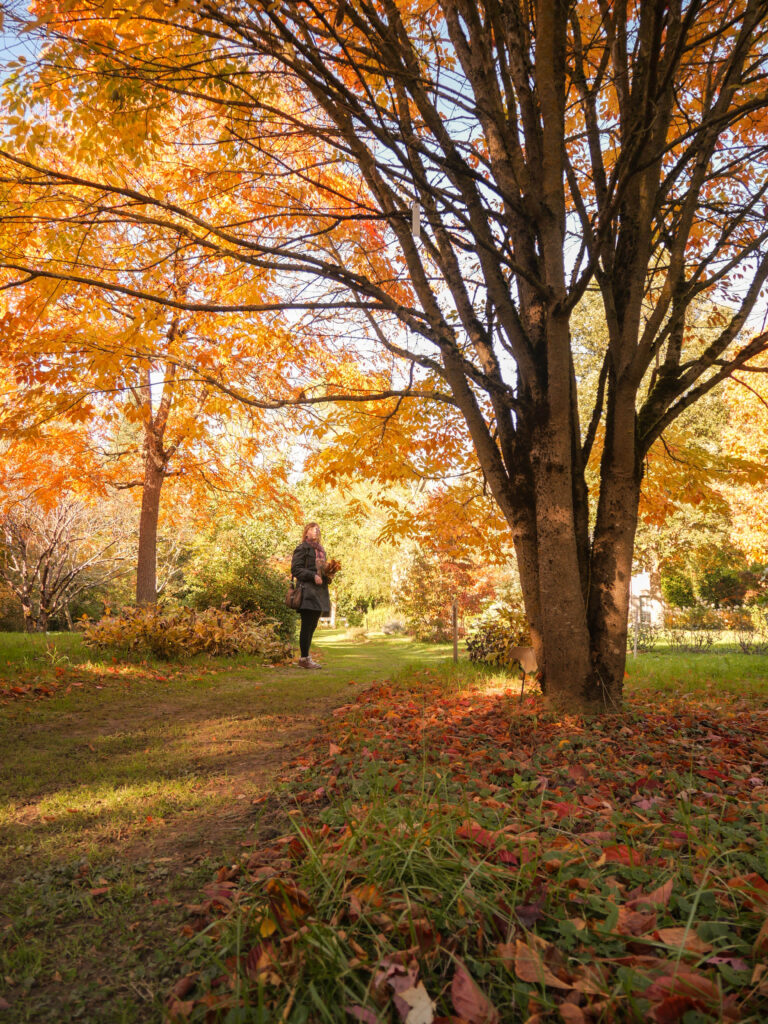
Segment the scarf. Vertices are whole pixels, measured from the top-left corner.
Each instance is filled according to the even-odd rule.
[[[315,550],[316,564],[320,565],[326,562],[327,558],[325,550],[319,540],[317,541],[313,541],[308,538],[306,540],[309,545]]]

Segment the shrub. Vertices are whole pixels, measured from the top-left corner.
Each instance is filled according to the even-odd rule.
[[[405,619],[408,632],[418,640],[430,642],[444,642],[450,638],[452,625],[451,612],[450,589],[446,583],[443,566],[434,554],[415,550],[405,564],[394,593],[395,603]]]
[[[654,649],[660,640],[661,630],[656,626],[645,623],[638,626],[637,631],[637,652],[646,653]],[[635,648],[635,628],[631,624],[628,629],[627,638],[627,647],[628,651],[633,652]]]
[[[724,613],[716,609],[702,606],[695,606],[690,608],[670,609],[665,616],[665,627],[661,632],[661,637],[673,651],[684,653],[705,653],[710,650],[727,625]]]
[[[743,653],[748,654],[768,654],[768,610],[763,606],[753,606],[735,609],[728,614],[728,627],[735,633],[737,641]]]
[[[368,610],[365,616],[365,624],[368,632],[378,632],[393,633],[405,631],[405,625],[395,606],[391,604],[382,604]]]
[[[258,656],[272,663],[288,660],[291,656],[291,647],[279,634],[275,623],[260,612],[239,612],[210,609],[200,612],[184,607],[146,607],[124,610],[118,615],[109,615],[96,622],[85,621],[82,626],[85,646],[99,650],[112,649],[146,655],[150,654],[163,660],[177,660],[189,655],[203,653],[219,656],[242,654]]]
[[[201,545],[184,567],[184,583],[175,596],[198,611],[213,608],[236,608],[244,612],[260,613],[273,621],[280,636],[288,642],[294,638],[298,616],[285,606],[285,595],[288,585],[286,574],[272,564],[267,540],[258,532],[256,525],[252,524],[242,533],[224,528],[217,529],[209,540]]]
[[[455,598],[458,602],[462,616],[475,614],[492,593],[493,589],[483,569],[465,560],[460,560],[437,551],[414,549],[401,565],[394,593],[395,604],[405,621],[408,632],[419,640],[429,642],[447,642],[453,636],[452,603]],[[461,622],[458,629],[463,633]]]
[[[511,655],[511,649],[520,646],[529,646],[531,641],[529,624],[522,609],[517,606],[494,604],[488,610],[474,625],[465,641],[471,661],[500,666],[511,666],[516,660]]]

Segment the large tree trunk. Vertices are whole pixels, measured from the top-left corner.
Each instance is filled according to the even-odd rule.
[[[549,703],[560,709],[605,711],[617,708],[621,704],[626,655],[627,614],[642,465],[635,440],[636,419],[632,394],[613,387],[609,395],[606,432],[609,439],[603,452],[599,503],[591,543],[586,527],[588,508],[583,466],[576,442],[569,447],[562,406],[536,418],[542,426],[529,442],[532,493],[519,488],[513,495],[515,510],[511,523],[526,610],[531,625],[532,641],[541,671],[542,689]]]

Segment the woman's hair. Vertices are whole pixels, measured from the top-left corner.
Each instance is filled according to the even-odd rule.
[[[315,527],[320,531],[320,527],[318,523],[314,522],[309,522],[304,526],[302,536],[302,542],[306,541],[309,530]]]

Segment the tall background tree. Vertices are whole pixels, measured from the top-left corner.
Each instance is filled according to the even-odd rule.
[[[2,242],[6,284],[33,276],[80,282],[190,309],[292,308],[295,328],[350,339],[363,334],[399,360],[381,394],[412,391],[458,409],[488,488],[509,526],[546,693],[560,705],[613,706],[621,699],[630,575],[641,484],[648,450],[682,413],[766,349],[768,335],[749,329],[768,275],[766,112],[768,105],[765,0],[673,0],[521,3],[484,0],[211,3],[195,0],[163,5],[41,2],[36,11],[47,42],[38,76],[11,82],[11,116],[2,158],[7,200],[16,211],[15,231]],[[18,228],[36,217],[98,237],[116,218],[174,233],[192,255],[270,279],[269,301],[241,292],[226,303],[172,299],[132,280],[129,268],[82,264],[73,244],[41,256]],[[118,126],[124,149],[139,151],[156,128],[158,112],[172,109],[198,124],[197,157],[182,188],[167,194],[149,163],[137,175],[114,174],[94,156]],[[570,323],[579,301],[591,285],[599,291],[606,332],[594,394],[581,396]],[[46,161],[36,151],[51,130],[39,116],[43,105],[66,112],[71,142]],[[281,390],[281,402],[350,397],[339,378],[334,388]],[[241,217],[227,216],[208,202],[213,193],[236,199]],[[602,441],[599,471],[590,495],[586,470],[599,433]],[[694,321],[706,302],[712,310],[704,336]]]

